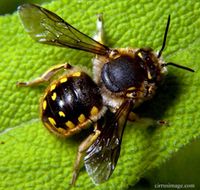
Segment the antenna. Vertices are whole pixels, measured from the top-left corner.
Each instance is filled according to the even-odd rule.
[[[164,36],[163,41],[162,47],[161,48],[159,52],[158,51],[158,56],[156,57],[160,58],[161,55],[163,50],[164,50],[166,42],[167,36],[168,31],[170,23],[170,16],[169,14],[167,23]]]
[[[164,50],[166,42],[168,32],[170,23],[170,16],[169,14],[168,18],[165,31],[164,35],[163,42],[162,46],[159,52],[158,51],[158,56],[156,57],[160,58],[161,55],[163,50]],[[164,63],[160,66],[166,67],[164,66],[170,66],[168,65],[174,66],[178,68],[179,68],[192,72],[194,72],[194,70],[190,68],[180,65],[170,62],[166,63]]]
[[[171,65],[171,66],[175,66],[175,67],[179,68],[192,72],[194,72],[194,70],[190,68],[180,65],[170,62],[168,63],[166,63],[162,64],[163,67]]]

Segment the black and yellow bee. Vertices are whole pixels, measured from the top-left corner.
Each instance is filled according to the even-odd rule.
[[[161,56],[163,50],[164,50],[170,22],[170,15],[168,18],[162,47],[158,53],[154,52],[151,48],[110,48],[102,44],[102,19],[99,15],[97,26],[98,32],[95,40],[82,33],[52,12],[36,5],[30,4],[25,4],[19,7],[19,14],[25,28],[32,38],[41,43],[76,49],[86,51],[97,55],[93,60],[93,79],[86,73],[74,67],[67,63],[55,66],[46,72],[40,77],[30,82],[18,82],[18,86],[32,86],[49,80],[60,70],[67,70],[64,74],[48,86],[40,102],[41,118],[45,126],[52,132],[61,136],[67,137],[79,132],[91,124],[94,128],[94,132],[81,143],[78,150],[77,158],[74,165],[73,176],[71,183],[75,184],[78,174],[81,160],[84,156],[84,163],[87,171],[96,185],[108,180],[115,168],[119,157],[122,138],[123,133],[126,123],[133,108],[139,105],[146,100],[151,99],[155,93],[158,85],[167,72],[167,66],[172,65],[193,72],[192,69],[169,62],[165,63]]]

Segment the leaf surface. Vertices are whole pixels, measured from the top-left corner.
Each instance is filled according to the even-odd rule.
[[[134,0],[128,1],[122,0],[118,1],[102,0],[96,2],[83,0],[77,1],[62,0],[43,5],[60,16],[65,20],[78,29],[90,36],[95,35],[96,19],[96,14],[104,13],[104,21],[106,45],[113,47],[151,47],[156,50],[160,49],[168,15],[171,14],[171,24],[168,36],[166,48],[162,54],[165,60],[193,68],[196,72],[192,73],[169,66],[169,73],[164,84],[159,89],[154,99],[146,103],[136,110],[140,116],[156,119],[163,119],[169,122],[169,127],[164,126],[153,130],[146,128],[151,124],[150,120],[144,119],[134,123],[129,123],[125,130],[120,158],[116,169],[108,182],[98,186],[93,185],[85,170],[81,170],[75,189],[111,189],[126,189],[136,183],[150,169],[160,166],[176,152],[184,146],[200,136],[199,124],[200,116],[199,108],[200,102],[200,91],[199,68],[200,52],[199,48],[200,40],[200,4],[197,0],[192,3],[188,1],[175,0],[151,1],[144,0],[139,2]],[[69,62],[91,72],[92,66],[91,61],[92,55],[83,52],[40,44],[33,41],[25,31],[20,22],[19,16],[15,13],[0,17],[0,95],[0,125],[0,189],[69,189],[69,184],[72,174],[72,168],[78,145],[81,141],[78,137],[66,139],[61,139],[52,135],[43,127],[39,117],[39,100],[46,87],[19,88],[15,85],[17,81],[25,81],[33,79],[39,76],[51,66],[65,62]]]

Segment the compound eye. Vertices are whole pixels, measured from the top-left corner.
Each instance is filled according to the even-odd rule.
[[[151,78],[150,76],[149,80],[155,81],[157,77],[157,69],[155,65],[153,64],[149,64],[148,67],[149,65],[148,70],[149,71]]]
[[[146,49],[140,49],[137,54],[139,58],[141,61],[140,65],[142,63],[144,68],[147,72],[148,80],[151,81],[155,81],[157,76],[157,72],[156,63],[154,57],[153,53],[152,55],[152,50],[148,48],[144,48]]]

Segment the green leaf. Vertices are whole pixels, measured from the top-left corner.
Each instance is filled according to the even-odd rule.
[[[141,47],[148,46],[158,50],[161,46],[168,15],[171,14],[171,24],[166,48],[163,54],[165,60],[191,67],[196,70],[195,74],[169,66],[169,74],[164,84],[159,89],[155,97],[150,101],[142,105],[137,111],[142,116],[157,119],[163,119],[169,122],[169,127],[163,126],[151,131],[147,127],[151,124],[150,120],[144,119],[127,125],[123,140],[121,154],[117,167],[108,182],[98,186],[93,185],[85,170],[81,170],[75,189],[126,189],[136,183],[150,169],[160,166],[176,152],[184,146],[200,136],[199,124],[200,116],[199,107],[200,103],[199,74],[198,68],[200,57],[199,45],[200,41],[200,4],[197,0],[193,2],[178,0],[149,1],[145,0],[140,2],[135,0],[127,1],[113,1],[109,0],[91,1],[75,1],[59,0],[43,6],[60,15],[68,22],[83,32],[91,36],[95,34],[96,20],[96,13],[104,13],[106,44],[113,47]],[[72,168],[78,145],[81,141],[78,136],[65,139],[61,139],[52,135],[43,127],[39,117],[39,99],[46,87],[24,88],[17,88],[15,84],[19,81],[26,81],[36,78],[53,65],[69,61],[73,65],[78,65],[82,68],[91,71],[92,67],[91,61],[92,55],[83,52],[40,44],[33,41],[25,31],[20,22],[18,15],[14,14],[0,17],[0,53],[1,57],[0,64],[0,111],[1,115],[0,120],[0,189],[68,189],[70,180],[72,176]]]
[[[186,187],[187,184],[187,188],[194,189],[199,189],[200,185],[199,180],[199,174],[200,170],[199,166],[200,154],[199,149],[200,143],[200,139],[199,139],[195,141],[194,141],[181,149],[181,150],[176,153],[168,160],[161,166],[163,167],[153,169],[153,171],[149,171],[145,176],[145,178],[140,181],[149,182],[145,184],[147,185],[148,184],[149,189],[161,188],[161,186],[164,186],[173,189],[177,186],[176,188],[177,190],[179,185],[179,189]],[[140,186],[142,190],[142,186],[145,183],[143,183],[138,183],[138,187]]]

